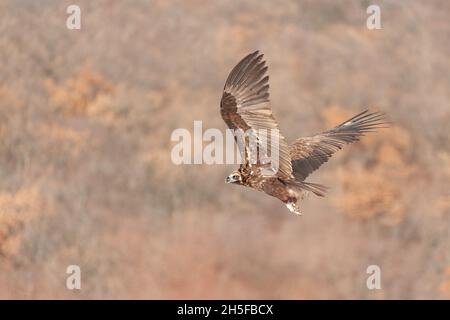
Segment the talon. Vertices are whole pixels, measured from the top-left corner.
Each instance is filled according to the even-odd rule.
[[[302,215],[302,214],[299,209],[296,203],[297,202],[294,202],[288,201],[286,204],[287,207],[290,211],[291,212],[297,215]]]

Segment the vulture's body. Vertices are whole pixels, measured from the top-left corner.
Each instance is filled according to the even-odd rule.
[[[299,138],[290,146],[279,131],[278,124],[273,116],[269,101],[269,89],[267,69],[263,56],[257,51],[245,57],[237,64],[231,72],[225,84],[220,108],[222,117],[230,129],[248,131],[253,132],[257,142],[258,155],[254,156],[255,149],[249,147],[249,139],[245,139],[243,143],[237,143],[244,161],[239,168],[227,177],[226,182],[246,186],[266,193],[283,201],[292,213],[300,214],[298,202],[302,199],[306,192],[312,192],[319,196],[325,196],[326,187],[313,183],[305,182],[306,177],[318,168],[347,143],[358,141],[361,136],[385,125],[382,114],[365,111],[330,130],[312,136]],[[261,134],[265,130],[275,133],[278,149],[278,160],[277,171],[272,174],[268,174],[266,169],[271,167],[271,163],[263,162],[259,157],[261,150],[268,155],[272,151],[266,137]]]

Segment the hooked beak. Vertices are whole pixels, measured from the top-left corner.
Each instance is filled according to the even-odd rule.
[[[238,181],[238,179],[237,181],[234,177],[233,179],[233,176],[227,176],[225,180],[226,183],[234,183]]]

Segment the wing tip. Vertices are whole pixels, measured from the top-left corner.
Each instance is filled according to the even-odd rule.
[[[265,55],[259,52],[261,51],[258,49],[246,55],[241,61],[247,60],[251,61],[260,57],[262,58]]]
[[[251,61],[255,60],[259,60],[263,62],[264,62],[263,57],[264,59],[264,54],[258,49],[254,51],[248,55],[247,56],[247,57],[251,57]]]
[[[385,112],[379,111],[372,111],[368,108],[363,111],[357,114],[351,118],[347,120],[338,126],[361,126],[361,129],[376,129],[389,128],[392,124],[392,122],[387,120]]]

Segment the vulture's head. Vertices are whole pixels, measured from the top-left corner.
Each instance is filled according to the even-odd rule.
[[[237,184],[242,184],[243,182],[242,176],[240,172],[239,171],[235,171],[230,174],[230,175],[226,177],[225,181],[226,183]]]

